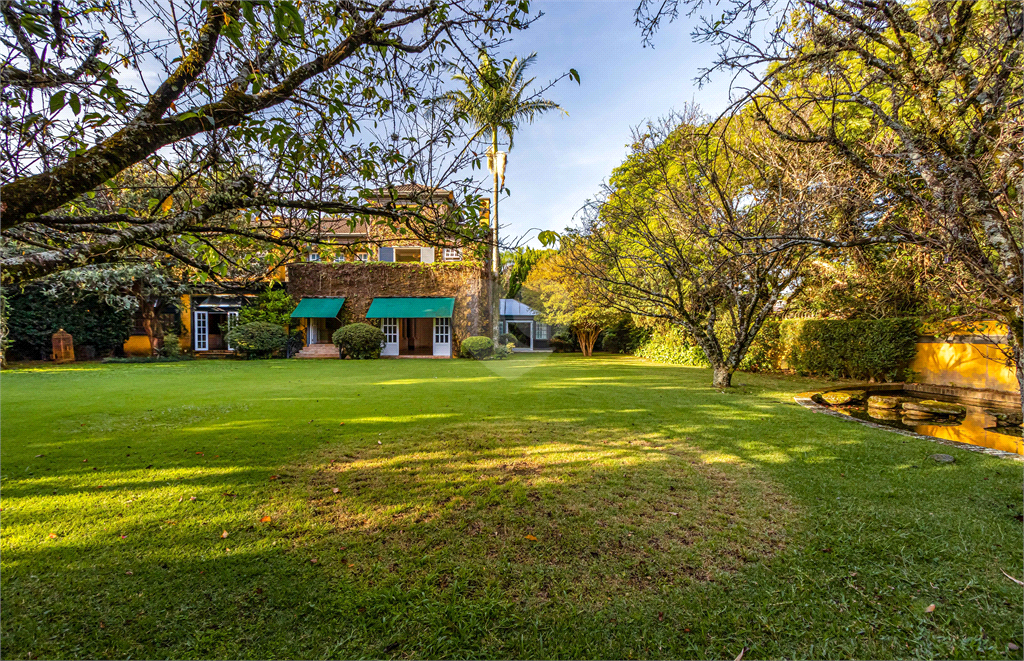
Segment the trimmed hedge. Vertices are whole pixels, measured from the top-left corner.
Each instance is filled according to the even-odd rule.
[[[919,321],[911,317],[873,320],[796,319],[766,322],[741,363],[740,369],[750,371],[789,369],[799,374],[868,380],[902,380],[907,377],[906,370],[915,355]],[[636,351],[637,356],[661,362],[691,366],[708,367],[703,351],[680,328],[671,327],[665,330],[656,330]],[[721,336],[724,348],[731,343],[730,338]]]
[[[906,378],[906,370],[916,353],[916,343],[920,322],[912,317],[874,320],[837,320],[823,319],[787,320],[772,323],[779,325],[777,334],[770,332],[758,338],[763,347],[760,351],[775,359],[776,363],[801,374],[892,381]]]
[[[287,337],[283,328],[277,324],[266,322],[252,322],[236,326],[225,335],[226,342],[245,358],[270,358],[275,351],[283,350],[286,345]]]
[[[382,330],[371,325],[363,323],[352,323],[339,329],[332,335],[332,341],[346,356],[350,356],[354,359],[376,359],[380,357],[385,336]]]
[[[478,360],[483,360],[492,356],[495,350],[495,344],[491,338],[483,336],[472,336],[462,340],[460,348],[460,355],[465,358],[470,358]]]

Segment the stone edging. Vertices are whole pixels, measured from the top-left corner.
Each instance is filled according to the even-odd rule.
[[[841,419],[874,428],[940,444],[964,450],[1017,461],[1024,461],[1024,456],[991,448],[984,447],[917,433],[863,420],[837,412],[825,406],[821,405],[806,397],[794,397],[794,401],[805,408]]]

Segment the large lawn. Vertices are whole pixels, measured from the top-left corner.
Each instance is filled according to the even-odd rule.
[[[0,644],[4,658],[401,657],[736,657],[858,657],[1020,658],[1023,591],[1001,572],[1022,578],[1022,464],[953,449],[809,412],[791,400],[814,382],[741,374],[728,394],[711,389],[709,371],[651,364],[628,358],[520,355],[500,363],[431,360],[211,362],[93,366],[5,372],[2,377],[2,546]],[[955,455],[955,465],[940,465],[926,458],[937,451]]]

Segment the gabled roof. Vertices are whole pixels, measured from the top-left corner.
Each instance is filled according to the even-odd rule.
[[[500,315],[515,316],[534,316],[541,313],[515,299],[501,299],[500,306]]]

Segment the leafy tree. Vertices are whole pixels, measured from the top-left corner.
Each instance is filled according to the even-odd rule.
[[[534,293],[539,300],[537,321],[551,325],[568,327],[576,337],[584,356],[591,356],[600,333],[621,319],[622,313],[609,305],[607,298],[591,279],[584,277],[567,263],[570,255],[578,255],[578,249],[567,249],[563,246],[563,252],[550,254],[538,262],[530,272],[524,287]]]
[[[775,235],[791,225],[830,222],[821,213],[834,189],[820,184],[818,164],[788,160],[786,167],[779,167],[785,153],[770,135],[758,135],[749,123],[736,122],[725,132],[709,133],[708,121],[694,107],[639,132],[626,163],[616,170],[602,196],[587,208],[582,225],[568,232],[566,264],[602,288],[610,306],[641,318],[660,319],[683,329],[703,351],[713,370],[713,386],[727,387],[756,336],[782,297],[797,292],[801,267],[812,251],[808,246],[777,239],[743,241],[745,234]]]
[[[36,282],[45,285],[48,294],[55,299],[67,297],[73,300],[86,296],[94,296],[112,308],[125,311],[133,317],[138,314],[140,318],[140,324],[154,349],[159,348],[166,330],[175,333],[177,328],[164,329],[158,312],[165,309],[177,310],[177,298],[191,290],[171,270],[163,266],[144,263],[122,263],[112,265],[88,266],[61,272]]]
[[[503,261],[504,297],[512,299],[517,298],[531,270],[545,255],[546,251],[534,249],[526,246],[519,246],[513,251],[508,251],[503,254]]]
[[[272,289],[268,288],[257,295],[256,300],[252,303],[243,307],[239,312],[238,322],[242,324],[257,321],[271,323],[286,327],[291,324],[291,314],[297,305],[294,300],[285,290],[278,288]]]
[[[818,245],[844,247],[886,243],[908,244],[929,255],[946,270],[932,282],[946,302],[947,313],[958,321],[995,319],[1004,323],[1009,333],[1008,361],[1016,366],[1018,381],[1024,384],[1024,256],[1022,249],[1020,127],[1024,110],[1023,48],[1024,7],[1016,1],[917,0],[913,2],[849,0],[730,0],[721,14],[705,19],[696,36],[721,44],[721,54],[703,76],[723,70],[744,89],[737,95],[767,128],[800,150],[825,147],[829,156],[844,161],[877,187],[880,214],[850,218],[842,233],[793,228],[789,238]],[[675,16],[680,2],[641,1],[637,17],[650,35],[662,19]],[[767,40],[749,38],[756,31],[770,35]]]
[[[525,71],[536,58],[536,52],[523,59],[516,58],[497,63],[484,49],[479,54],[479,63],[474,71],[455,74],[454,79],[462,83],[465,89],[449,91],[442,96],[442,102],[455,109],[459,116],[466,118],[476,130],[472,138],[488,136],[491,144],[489,156],[493,179],[493,198],[490,212],[492,280],[495,288],[500,277],[498,206],[500,189],[499,172],[504,186],[503,166],[497,161],[505,156],[499,153],[499,132],[506,135],[511,151],[515,133],[523,122],[532,123],[537,116],[551,110],[563,110],[555,102],[540,97],[554,82],[539,91],[528,91],[534,79],[525,80]],[[498,298],[492,290],[493,307],[493,339],[498,339]],[[579,77],[574,69],[567,74],[579,82]]]
[[[443,71],[462,65],[461,53],[497,47],[528,22],[529,2],[382,0],[372,1],[208,0],[201,3],[87,0],[72,3],[41,0],[0,3],[3,39],[9,48],[0,65],[4,130],[0,142],[0,182],[3,186],[0,263],[5,283],[23,281],[70,268],[159,253],[213,277],[224,276],[234,256],[283,245],[295,251],[322,239],[321,223],[338,219],[405,225],[412,219],[444,231],[477,225],[471,181],[455,177],[469,162],[455,146],[463,137],[453,119],[434,110]],[[442,186],[462,193],[465,205],[434,206],[430,192]],[[415,180],[429,185],[416,204],[400,203],[399,184]],[[145,205],[107,205],[132,189],[144,173]]]

